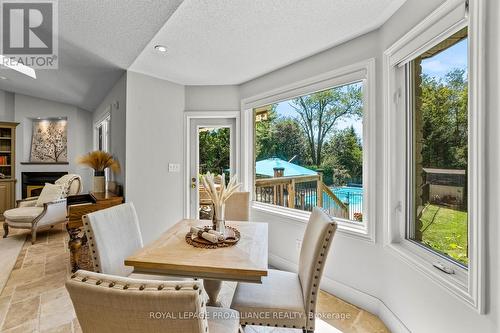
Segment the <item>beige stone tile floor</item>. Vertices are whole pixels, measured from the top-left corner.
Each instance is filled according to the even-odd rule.
[[[67,234],[61,225],[47,231],[39,233],[36,244],[31,245],[30,240],[26,241],[19,255],[5,287],[0,296],[0,333],[15,332],[66,333],[81,332],[68,294],[64,286],[64,282],[70,274],[69,253],[67,246]],[[383,323],[375,316],[325,292],[320,292],[317,312],[323,315],[324,320],[317,321],[316,333],[384,333],[389,332]],[[245,326],[245,333],[301,333],[297,330],[251,326]],[[228,308],[234,292],[235,283],[224,283],[220,296],[221,303]],[[29,232],[12,230],[13,233]],[[325,319],[329,315],[329,319]]]

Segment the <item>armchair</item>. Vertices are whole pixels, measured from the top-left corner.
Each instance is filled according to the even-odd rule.
[[[8,237],[9,228],[27,229],[31,229],[31,241],[33,245],[36,241],[36,236],[37,230],[43,227],[51,227],[57,224],[66,222],[67,218],[67,214],[66,195],[78,194],[81,190],[81,178],[77,175],[66,175],[56,181],[56,184],[61,185],[63,192],[62,196],[49,202],[43,203],[43,205],[37,205],[38,197],[32,197],[21,200],[17,200],[16,208],[5,211],[4,214],[5,220],[3,225],[4,229],[4,238]]]

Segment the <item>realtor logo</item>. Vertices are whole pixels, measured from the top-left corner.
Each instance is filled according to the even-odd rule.
[[[52,69],[57,68],[57,3],[53,1],[13,1],[3,0],[1,3],[2,33],[1,52],[7,61],[15,61],[33,68],[44,69]]]

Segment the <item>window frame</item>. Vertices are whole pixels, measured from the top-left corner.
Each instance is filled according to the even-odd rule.
[[[384,246],[401,259],[441,286],[480,313],[484,313],[484,221],[483,217],[485,140],[481,130],[484,126],[483,104],[484,100],[483,87],[484,76],[483,31],[484,5],[479,1],[448,0],[384,52],[384,87],[385,91],[384,138]],[[408,168],[407,143],[409,132],[407,126],[408,101],[405,94],[407,82],[405,70],[407,63],[419,55],[466,26],[468,27],[468,78],[469,88],[468,125],[469,129],[468,186],[468,221],[469,261],[468,270],[461,265],[406,238],[406,232],[408,224]],[[432,265],[438,262],[455,270],[455,274],[447,274]]]
[[[363,196],[363,223],[338,218],[334,218],[338,224],[340,232],[358,239],[375,243],[375,203],[376,155],[374,150],[376,146],[375,127],[376,123],[375,114],[376,103],[375,98],[375,59],[371,58],[366,60],[315,76],[269,92],[251,97],[242,100],[241,114],[242,122],[242,141],[244,149],[242,156],[242,179],[244,188],[251,193],[251,205],[252,209],[280,217],[285,217],[293,223],[307,223],[310,212],[258,202],[254,201],[255,192],[254,188],[255,168],[255,159],[254,114],[253,110],[258,107],[289,100],[294,98],[348,84],[358,82],[363,82]]]

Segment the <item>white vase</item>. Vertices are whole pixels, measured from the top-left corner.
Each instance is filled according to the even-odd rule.
[[[105,176],[94,176],[93,181],[93,192],[98,193],[106,192],[105,191]]]

